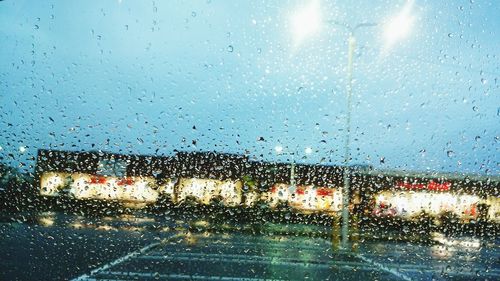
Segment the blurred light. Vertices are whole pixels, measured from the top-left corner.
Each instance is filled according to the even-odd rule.
[[[305,150],[306,155],[307,154],[311,154],[313,151],[311,147],[306,147]]]
[[[320,30],[321,26],[322,19],[319,0],[313,0],[305,5],[301,6],[292,14],[291,19],[291,31],[293,34],[293,39],[296,46],[301,44],[303,40],[307,37],[312,35],[316,33]]]
[[[40,194],[46,196],[57,196],[60,188],[62,188],[65,184],[65,180],[66,174],[62,173],[53,172],[50,172],[42,174],[41,178],[40,189]]]
[[[54,224],[54,220],[53,218],[41,217],[43,218],[39,218],[39,223],[43,226],[48,227],[53,225]]]
[[[20,154],[21,153],[25,153],[27,149],[25,146],[20,146],[19,149]]]
[[[413,4],[413,0],[409,0],[405,5],[400,13],[388,21],[384,26],[384,49],[388,50],[392,48],[394,44],[403,39],[409,34],[413,26],[414,20],[415,22],[415,17],[412,13]]]
[[[208,221],[204,220],[198,220],[194,222],[194,226],[199,227],[207,227],[211,224]]]
[[[450,247],[451,246],[458,246],[461,250],[468,249],[477,249],[481,247],[481,243],[479,239],[475,238],[450,238],[446,237],[442,234],[438,233],[434,233],[433,236],[433,240],[442,244],[442,245]]]
[[[280,145],[278,145],[275,147],[275,151],[278,153],[282,153],[283,151],[283,147]]]

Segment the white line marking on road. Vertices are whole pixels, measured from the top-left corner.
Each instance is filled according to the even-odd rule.
[[[113,275],[117,276],[138,277],[144,277],[153,278],[166,279],[165,278],[169,280],[173,278],[175,279],[194,280],[215,280],[236,281],[281,281],[284,279],[269,279],[246,277],[247,278],[235,277],[216,276],[202,275],[175,274],[158,274],[152,273],[130,272],[125,273],[121,272],[115,272],[109,271],[104,273],[113,276]],[[105,280],[110,280],[109,278]]]
[[[215,261],[224,262],[251,263],[266,264],[271,263],[277,265],[300,266],[323,268],[330,268],[334,267],[343,268],[348,268],[350,269],[355,268],[363,270],[372,270],[376,268],[372,266],[367,267],[366,262],[350,262],[334,260],[326,262],[322,262],[318,259],[314,260],[302,260],[294,258],[280,257],[273,257],[253,255],[225,254],[190,253],[172,253],[167,256],[155,255],[146,255],[137,257],[137,259],[146,260],[163,260],[168,261],[172,260],[199,261]]]
[[[160,242],[156,243],[153,243],[146,246],[138,250],[128,254],[113,261],[102,266],[91,271],[89,275],[88,274],[84,274],[74,279],[71,280],[73,281],[79,281],[88,280],[90,276],[91,276],[112,267],[141,254],[147,251],[152,248],[157,246],[161,244]]]
[[[366,262],[371,264],[379,269],[392,274],[406,281],[411,281],[412,279],[408,276],[394,269],[388,267],[371,259],[364,256],[360,254],[355,254],[355,256]]]

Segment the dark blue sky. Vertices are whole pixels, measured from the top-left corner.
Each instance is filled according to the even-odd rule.
[[[37,148],[81,150],[99,149],[121,153],[172,154],[174,150],[209,150],[248,154],[256,159],[287,161],[287,153],[296,152],[298,162],[340,164],[342,160],[346,106],[347,31],[325,22],[332,19],[354,25],[363,22],[379,22],[379,26],[361,29],[356,32],[357,46],[355,54],[351,145],[354,163],[373,165],[377,168],[499,174],[500,64],[500,4],[496,1],[415,1],[410,9],[414,20],[410,33],[388,50],[384,50],[383,23],[404,9],[406,1],[316,1],[321,17],[321,29],[296,44],[291,20],[296,11],[306,9],[312,1],[7,1],[0,2],[0,155],[15,165],[21,162],[31,164]],[[285,153],[277,156],[274,147],[282,144]],[[305,156],[304,147],[313,147],[313,153]]]

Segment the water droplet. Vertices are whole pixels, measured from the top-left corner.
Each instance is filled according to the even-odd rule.
[[[39,26],[37,25],[34,26],[35,29],[39,29]]]
[[[230,45],[227,47],[227,51],[229,52],[233,52],[234,48],[232,45]]]
[[[474,112],[477,112],[478,111],[478,107],[477,106],[473,106],[472,108]]]
[[[453,33],[448,33],[448,37],[451,38],[454,36]]]
[[[197,15],[197,13],[193,11],[191,14],[192,17],[196,17]]]
[[[454,153],[455,155],[454,151],[450,150],[447,151],[447,156],[451,158],[452,157],[454,157]]]
[[[488,80],[487,82],[487,79],[481,78],[481,83],[484,84],[482,85],[487,84]]]

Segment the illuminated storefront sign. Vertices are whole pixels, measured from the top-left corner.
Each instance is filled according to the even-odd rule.
[[[448,192],[438,193],[423,191],[416,192],[414,191],[384,191],[375,195],[375,204],[373,214],[380,216],[388,216],[411,217],[419,214],[425,212],[430,215],[438,216],[444,213],[449,212],[464,218],[477,217],[477,205],[482,201],[477,195],[457,194],[453,194]]]
[[[432,181],[426,184],[420,183],[418,183],[396,182],[396,188],[408,190],[420,190],[441,191],[449,191],[451,187],[452,184],[449,182],[439,183]]]
[[[225,181],[210,179],[186,178],[180,178],[178,185],[178,201],[181,202],[190,197],[194,198],[199,203],[209,205],[214,198],[220,197],[222,200],[225,206],[236,206],[241,204],[242,198],[241,192],[242,186],[242,182],[229,180]]]
[[[107,176],[98,176],[80,173],[75,173],[71,174],[54,172],[46,172],[41,177],[41,185],[40,194],[44,196],[59,196],[63,192],[76,199],[90,199],[109,200],[129,202],[155,203],[160,193],[156,189],[156,182],[154,178],[150,177],[129,177],[123,178]]]
[[[305,211],[321,211],[332,212],[339,211],[341,206],[342,196],[340,190],[334,188],[322,187],[318,187],[311,185],[306,185],[292,186],[282,183],[278,183],[271,188],[267,196],[270,204],[273,208],[281,202],[285,203],[295,209]]]

